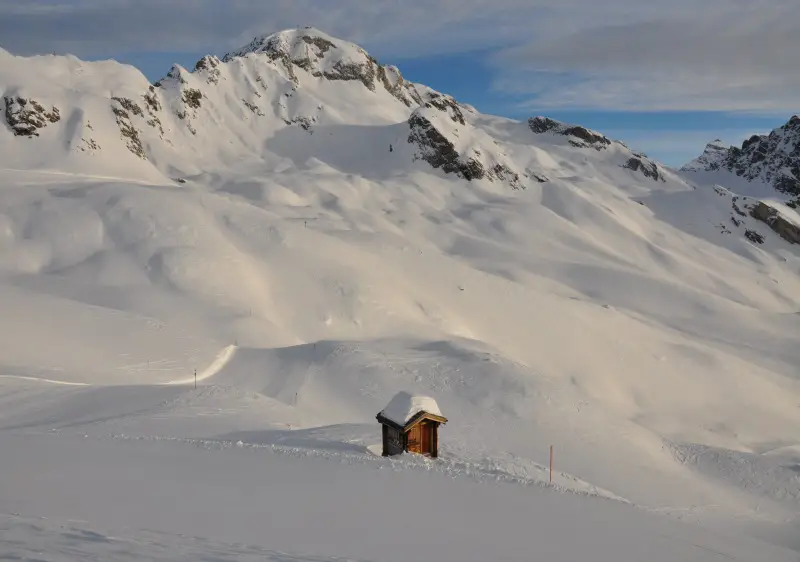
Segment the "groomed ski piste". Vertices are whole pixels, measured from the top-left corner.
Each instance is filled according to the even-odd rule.
[[[372,90],[363,50],[307,28],[260,39],[238,54],[173,72],[154,91],[137,70],[111,62],[87,63],[68,56],[25,59],[0,52],[0,91],[60,111],[29,139],[0,125],[0,554],[10,559],[367,561],[602,560],[793,561],[800,551],[800,251],[763,223],[734,212],[752,200],[776,198],[767,185],[739,184],[725,174],[675,172],[595,132],[542,120],[524,123],[488,116],[399,78],[391,66],[374,72]],[[375,417],[400,390],[433,396],[449,421],[440,431],[440,458],[380,456],[380,428]],[[344,80],[336,61],[357,62],[364,74]],[[481,179],[462,177],[470,157],[487,172]],[[554,450],[553,482],[549,472],[550,445]]]

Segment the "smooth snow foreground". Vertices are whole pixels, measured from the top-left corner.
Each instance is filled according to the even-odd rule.
[[[0,122],[0,553],[10,559],[318,560],[429,561],[542,560],[797,560],[800,538],[800,251],[742,210],[756,195],[740,196],[724,175],[676,173],[597,133],[539,118],[523,123],[482,115],[375,63],[363,51],[312,30],[263,38],[225,60],[203,59],[194,73],[177,68],[153,91],[135,68],[60,57],[21,59],[0,52],[0,86],[16,116],[26,108],[17,97],[59,109],[60,120],[21,137]],[[380,427],[374,418],[399,391],[432,397],[450,422],[440,430],[440,458],[380,458]],[[146,94],[153,115],[120,108],[141,102]],[[549,485],[549,446],[556,452],[553,485]]]

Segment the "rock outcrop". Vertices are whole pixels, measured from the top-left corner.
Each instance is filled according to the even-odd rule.
[[[634,154],[622,167],[642,174],[646,177],[655,181],[666,181],[663,175],[660,171],[657,163],[649,159],[643,154],[634,153]]]
[[[683,167],[682,171],[713,171],[722,169],[727,170],[749,181],[759,181],[773,186],[778,192],[800,198],[800,117],[794,115],[786,124],[775,129],[767,135],[755,135],[743,142],[741,147],[725,147],[718,141],[709,144],[702,156]]]
[[[537,116],[529,119],[528,122],[529,127],[535,134],[553,133],[569,137],[569,143],[576,148],[585,148],[590,147],[600,150],[608,148],[612,143],[610,139],[599,133],[580,126],[569,125],[546,117]]]
[[[792,221],[782,215],[779,210],[763,202],[759,202],[751,211],[751,215],[755,218],[764,222],[774,231],[784,239],[793,244],[800,244],[800,224]]]
[[[408,122],[410,131],[407,141],[418,148],[414,158],[425,161],[433,167],[449,174],[453,174],[469,181],[485,179],[489,181],[503,181],[516,190],[523,187],[519,174],[506,164],[498,161],[484,162],[485,158],[482,152],[474,148],[468,149],[464,155],[457,149],[455,143],[427,116],[419,110],[414,112]]]
[[[463,120],[463,113],[466,109],[452,98],[405,80],[399,70],[394,66],[382,65],[361,47],[332,37],[314,28],[306,28],[283,31],[272,35],[256,37],[247,45],[224,56],[222,62],[230,62],[238,58],[253,55],[263,56],[285,71],[288,78],[298,86],[300,82],[300,71],[319,79],[358,82],[374,93],[381,88],[409,107],[435,107],[451,115],[454,120]],[[203,59],[199,63],[204,68],[212,66],[214,62]]]
[[[41,104],[35,100],[16,96],[5,96],[5,119],[15,136],[39,137],[39,131],[50,124],[59,122],[61,118],[59,109],[53,106],[49,111]]]

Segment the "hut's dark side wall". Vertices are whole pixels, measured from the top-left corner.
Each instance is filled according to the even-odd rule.
[[[396,455],[401,454],[405,451],[404,442],[404,436],[401,430],[388,426],[384,426],[383,432],[384,434],[384,455]]]

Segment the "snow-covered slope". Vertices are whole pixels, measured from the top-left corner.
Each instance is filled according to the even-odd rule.
[[[150,85],[137,70],[114,62],[88,63],[69,57],[20,58],[0,52],[0,306],[0,450],[26,450],[0,460],[0,510],[20,513],[6,523],[15,533],[41,527],[24,517],[85,518],[78,531],[101,536],[147,528],[152,509],[175,547],[195,532],[212,541],[254,545],[250,551],[280,559],[277,551],[377,559],[406,560],[390,522],[410,521],[428,497],[438,506],[419,525],[439,521],[448,531],[425,538],[432,560],[528,559],[528,533],[508,521],[536,521],[557,510],[560,523],[575,522],[576,532],[555,541],[551,559],[639,559],[642,552],[664,552],[664,559],[712,560],[727,538],[699,539],[699,529],[673,528],[663,514],[721,532],[754,535],[787,548],[798,548],[800,397],[800,249],[758,219],[760,198],[696,181],[700,173],[676,172],[598,132],[538,116],[524,122],[484,115],[444,94],[404,80],[396,68],[381,65],[358,47],[309,28],[266,36],[223,58],[203,57],[192,71],[175,66],[159,84]],[[400,391],[433,397],[449,421],[441,430],[439,461],[378,458],[380,432],[374,416]],[[107,480],[116,469],[158,477],[164,465],[183,475],[181,501],[164,506],[160,483],[144,501]],[[794,554],[737,538],[737,549],[780,561]],[[647,529],[675,529],[626,544],[620,537],[641,517]],[[617,540],[603,542],[592,534],[600,518],[618,524]],[[281,532],[302,519],[303,505],[320,515],[304,534]],[[472,511],[486,504],[509,515],[502,526]],[[214,523],[193,531],[181,521],[205,509]],[[246,516],[229,518],[215,507],[236,510],[232,497],[247,501]],[[284,513],[288,522],[263,535],[262,519]],[[145,556],[157,546],[149,536],[127,539]],[[55,467],[77,483],[57,494]],[[55,549],[75,546],[44,525]],[[305,481],[324,483],[334,473],[341,486],[306,488]],[[547,467],[550,445],[556,449],[552,490]],[[86,455],[58,461],[83,442]],[[137,509],[113,518],[121,501]],[[210,484],[221,474],[231,474],[217,491]],[[582,546],[573,544],[576,534],[595,537]]]
[[[784,125],[775,129],[766,135],[755,135],[743,142],[742,147],[726,147],[718,140],[708,144],[702,156],[683,167],[683,171],[696,172],[726,170],[747,181],[771,185],[777,191],[786,195],[800,197],[800,116],[795,115]]]
[[[754,135],[743,143],[741,147],[726,147],[718,140],[708,144],[702,155],[680,169],[688,181],[707,186],[723,186],[738,193],[755,198],[752,203],[746,206],[749,210],[748,214],[762,221],[783,238],[791,243],[800,243],[800,230],[797,226],[796,213],[792,210],[800,207],[800,117],[794,115],[786,124],[765,135]]]

